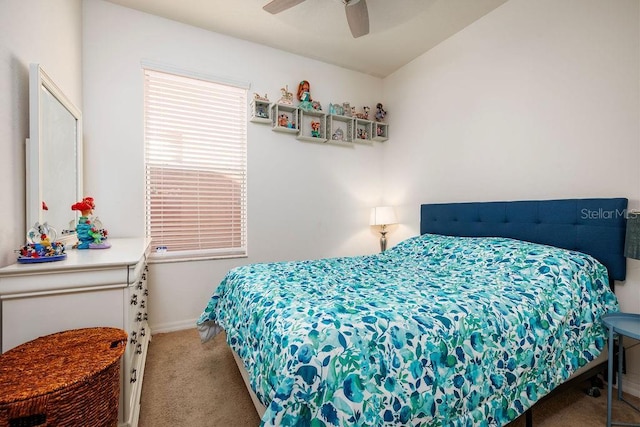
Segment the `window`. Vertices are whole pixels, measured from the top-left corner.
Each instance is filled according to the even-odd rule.
[[[246,182],[247,178],[246,163],[247,89],[186,76],[144,69],[144,108],[146,232],[153,240],[153,246],[166,248],[166,256],[180,258],[246,256]]]

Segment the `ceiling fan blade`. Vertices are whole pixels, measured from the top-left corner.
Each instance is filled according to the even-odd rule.
[[[276,14],[288,9],[301,3],[306,0],[273,0],[267,4],[263,8],[264,10],[272,14]]]
[[[358,1],[351,1],[346,3],[345,7],[347,20],[353,37],[356,38],[363,36],[369,33],[369,22],[368,11],[366,3],[366,0],[360,0]]]

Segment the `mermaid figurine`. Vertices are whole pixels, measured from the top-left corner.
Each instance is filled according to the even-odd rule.
[[[103,241],[106,235],[106,230],[99,230],[90,218],[89,216],[92,214],[95,207],[94,199],[91,197],[85,197],[83,200],[72,205],[71,209],[80,211],[81,213],[76,229],[78,240],[77,249],[103,249],[111,247],[110,243]]]

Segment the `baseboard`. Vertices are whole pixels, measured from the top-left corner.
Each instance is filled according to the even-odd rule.
[[[156,324],[149,324],[153,334],[172,332],[182,330],[195,328],[197,319],[193,319],[185,320],[177,322],[173,322]]]
[[[636,381],[639,379],[637,375],[633,376],[629,375],[623,375],[622,381],[624,394],[625,392],[637,397],[640,397],[640,384]]]

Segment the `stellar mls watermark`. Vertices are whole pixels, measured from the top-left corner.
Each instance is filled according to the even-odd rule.
[[[631,212],[626,209],[619,210],[617,209],[613,210],[609,210],[601,208],[597,209],[589,209],[585,208],[581,210],[581,219],[597,220],[600,219],[611,219],[618,218],[622,217],[626,219],[630,217],[634,217],[640,214],[640,212]]]

